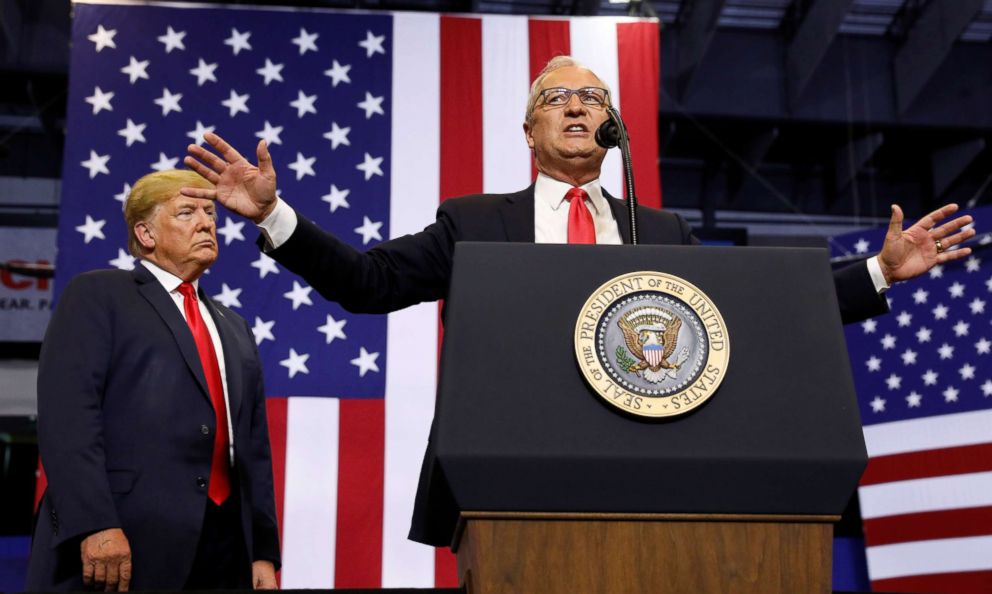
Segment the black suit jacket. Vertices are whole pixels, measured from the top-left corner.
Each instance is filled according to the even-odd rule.
[[[171,297],[148,269],[138,264],[133,271],[94,271],[77,276],[66,288],[48,327],[41,353],[38,384],[39,446],[48,482],[37,520],[28,572],[27,591],[81,590],[80,542],[85,536],[103,529],[120,526],[128,538],[133,556],[132,589],[181,590],[192,566],[206,507],[215,425],[215,417],[192,333]],[[201,293],[199,297],[212,315],[223,346],[239,489],[231,495],[240,499],[243,531],[251,560],[267,559],[279,564],[278,536],[262,374],[253,335],[244,319]]]
[[[358,251],[298,215],[298,227],[287,241],[268,254],[292,271],[300,275],[323,296],[352,312],[379,313],[391,312],[420,302],[442,299],[447,296],[455,244],[460,241],[534,242],[534,190],[532,186],[517,193],[474,195],[445,201],[438,209],[436,221],[420,232],[384,242],[365,252]],[[428,494],[429,474],[434,471],[429,443],[409,536],[412,540],[442,546],[449,545],[457,515],[456,508],[443,492]],[[834,275],[842,318],[847,323],[884,313],[888,306],[877,293],[863,262],[838,271]],[[638,207],[639,242],[645,244],[687,245],[698,243],[686,221],[676,214],[651,208]],[[624,242],[629,243],[629,219],[626,203],[606,195]]]

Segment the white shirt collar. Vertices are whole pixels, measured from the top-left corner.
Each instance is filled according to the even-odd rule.
[[[180,285],[184,282],[181,278],[163,269],[149,260],[143,259],[140,262],[150,271],[169,293],[176,291]],[[191,282],[195,290],[198,290],[198,279]]]
[[[543,204],[556,211],[565,200],[565,196],[572,185],[555,179],[539,172],[535,184],[535,204]],[[595,214],[599,214],[604,209],[609,213],[609,207],[603,194],[599,179],[598,178],[579,187],[589,194],[589,201]]]

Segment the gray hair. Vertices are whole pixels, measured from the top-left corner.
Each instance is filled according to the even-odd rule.
[[[565,55],[558,55],[551,59],[537,76],[531,86],[526,106],[525,121],[527,125],[531,125],[533,120],[533,112],[538,98],[542,89],[541,86],[544,80],[553,72],[559,69],[569,67],[581,68],[592,71],[583,64],[571,56]],[[612,94],[607,83],[594,74],[611,96]]]

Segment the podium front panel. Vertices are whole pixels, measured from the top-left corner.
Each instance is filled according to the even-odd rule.
[[[866,463],[866,454],[831,272],[824,249],[734,248],[671,246],[590,246],[466,243],[457,246],[453,279],[446,307],[445,332],[433,444],[438,470],[432,480],[441,482],[461,510],[785,514],[841,514]],[[579,310],[598,287],[612,278],[635,271],[658,271],[683,278],[707,293],[721,312],[730,336],[731,356],[723,383],[709,401],[688,415],[656,421],[626,414],[603,400],[585,382],[575,357],[573,337]]]

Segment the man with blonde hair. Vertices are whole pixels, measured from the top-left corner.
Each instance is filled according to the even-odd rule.
[[[455,244],[461,241],[622,244],[630,242],[626,205],[608,194],[598,181],[606,150],[595,143],[595,131],[608,119],[609,89],[597,75],[567,55],[552,59],[532,83],[522,129],[539,174],[533,185],[516,193],[474,195],[443,201],[435,221],[421,232],[383,242],[363,254],[301,217],[277,195],[275,170],[264,140],[257,145],[257,168],[215,133],[204,137],[220,156],[198,145],[189,145],[185,163],[217,186],[213,189],[184,188],[185,195],[216,200],[233,211],[254,221],[262,232],[261,248],[286,268],[300,275],[323,296],[354,312],[384,313],[425,301],[443,299],[447,296]],[[973,229],[961,230],[972,218],[962,216],[943,224],[939,222],[957,210],[956,204],[938,209],[904,231],[902,211],[894,204],[890,230],[881,253],[866,263],[857,263],[834,274],[842,317],[847,323],[885,312],[887,307],[881,293],[889,284],[921,274],[937,264],[968,255],[971,249],[947,250],[974,235]],[[638,207],[639,241],[645,244],[698,244],[685,220],[675,214],[650,208]],[[425,510],[419,497],[410,538],[434,545],[448,545],[457,515],[451,509]]]
[[[148,174],[136,182],[124,206],[131,254],[140,259],[133,271],[107,270],[87,272],[76,277],[64,288],[44,339],[39,365],[38,404],[39,447],[48,482],[35,529],[27,581],[28,591],[79,590],[87,587],[101,590],[275,588],[279,556],[272,473],[261,368],[253,336],[245,320],[199,291],[198,279],[218,258],[215,203],[179,194],[183,186],[212,191],[214,185],[190,171],[172,170]]]

